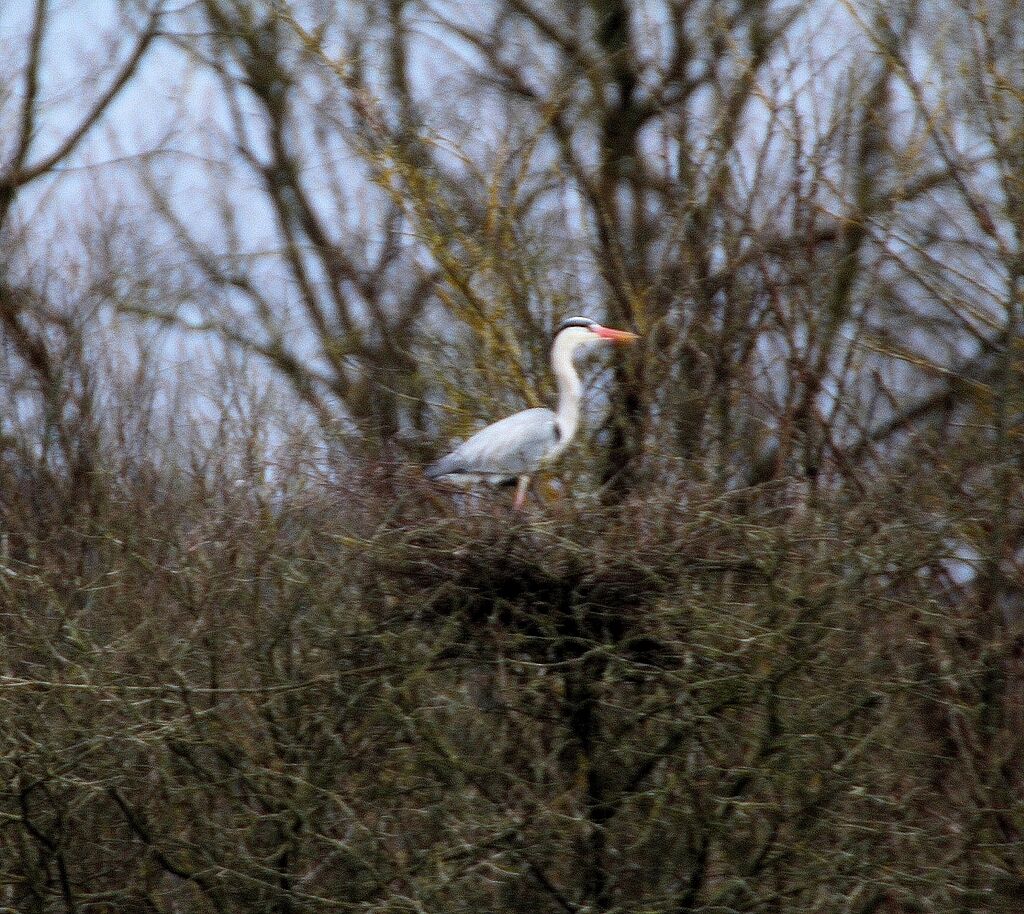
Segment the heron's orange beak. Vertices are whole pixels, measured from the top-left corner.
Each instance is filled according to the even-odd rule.
[[[608,328],[598,325],[591,328],[600,338],[611,341],[625,343],[631,343],[639,338],[637,334],[627,331]]]

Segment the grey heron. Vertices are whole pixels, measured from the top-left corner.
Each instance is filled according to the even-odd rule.
[[[579,425],[582,383],[573,363],[574,354],[582,348],[601,342],[631,342],[639,338],[634,333],[605,327],[588,318],[574,317],[562,322],[557,329],[551,346],[551,364],[558,388],[558,409],[532,408],[519,412],[483,428],[451,452],[427,468],[425,474],[428,479],[448,479],[455,482],[483,481],[496,485],[517,482],[515,509],[522,508],[532,475],[559,456],[567,448]]]

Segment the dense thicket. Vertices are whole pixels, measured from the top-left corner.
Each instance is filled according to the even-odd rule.
[[[1018,911],[1024,891],[1024,545],[1021,366],[1024,295],[1024,9],[1016,2],[813,4],[687,0],[279,2],[114,3],[108,10],[40,0],[5,14],[0,169],[0,909],[20,912],[505,911],[889,914]],[[548,399],[547,335],[560,318],[579,312],[641,333],[636,350],[589,364],[588,432],[520,515],[504,494],[453,496],[424,482],[419,468],[480,422]]]

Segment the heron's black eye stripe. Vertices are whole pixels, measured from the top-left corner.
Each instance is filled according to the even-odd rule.
[[[594,325],[595,322],[589,319],[580,317],[575,317],[564,320],[556,329],[555,336],[563,330],[572,327],[577,327],[586,329]]]

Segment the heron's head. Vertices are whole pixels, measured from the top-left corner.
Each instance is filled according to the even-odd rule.
[[[631,343],[638,338],[637,334],[631,332],[604,327],[597,322],[584,317],[572,317],[563,321],[555,331],[553,346],[560,349],[564,347],[570,352],[574,351],[578,348],[604,342]]]

